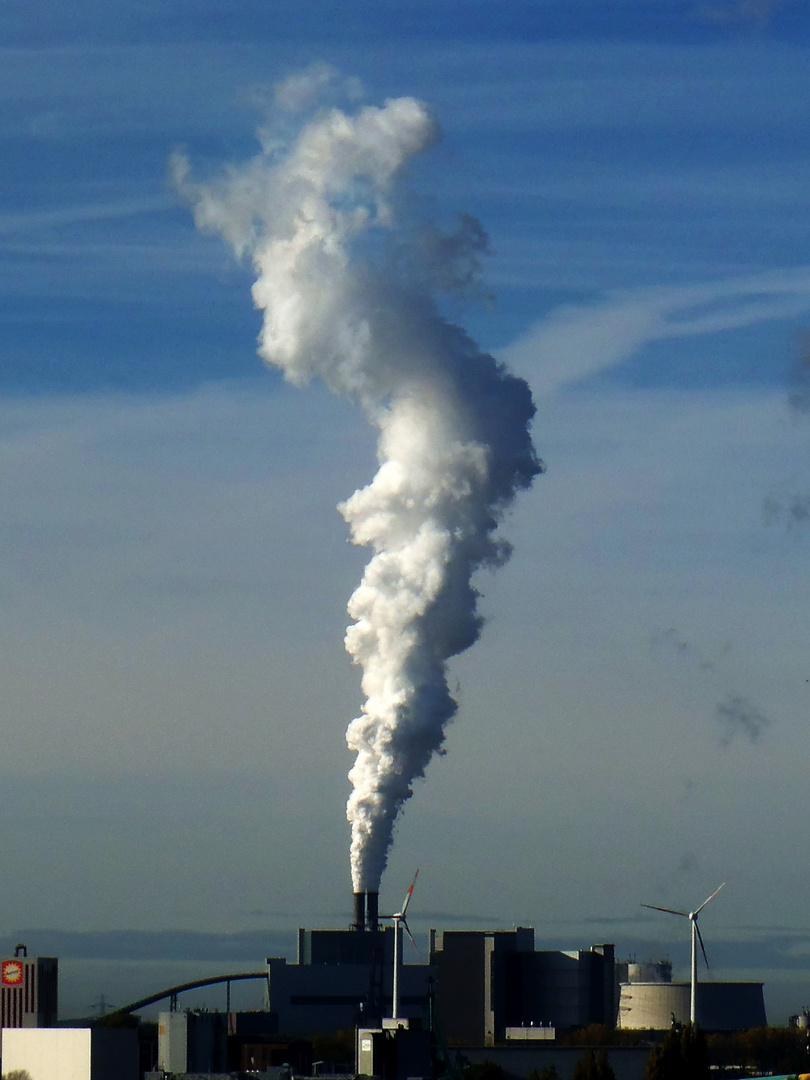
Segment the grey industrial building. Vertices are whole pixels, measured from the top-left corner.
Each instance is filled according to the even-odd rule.
[[[303,1041],[278,1039],[276,1035],[275,1016],[264,1011],[244,1012],[209,1012],[202,1010],[189,1010],[182,1012],[160,1012],[158,1029],[158,1065],[160,1070],[169,1074],[230,1074],[235,1070],[257,1073],[286,1065],[286,1074],[310,1075],[312,1067],[311,1045]]]
[[[392,1013],[392,980],[395,933],[391,927],[373,930],[299,930],[297,963],[291,965],[285,958],[267,957],[267,1007],[276,1014],[278,1031],[287,1035],[300,1035],[351,1028],[375,1026]],[[428,1028],[429,1020],[432,969],[429,964],[401,966],[400,1014]],[[400,963],[402,959],[402,936],[399,940]]]
[[[508,1028],[552,1028],[564,1030],[591,1023],[615,1024],[617,1002],[613,945],[599,945],[576,951],[535,951],[534,929],[521,927],[510,931],[431,931],[429,963],[401,965],[399,1015],[410,1020],[412,1027],[437,1025],[447,1043],[454,1045],[491,1045],[506,1040]],[[267,1006],[277,1017],[278,1031],[287,1035],[300,1035],[355,1027],[375,1027],[391,1014],[394,936],[392,928],[372,930],[299,930],[297,964],[273,957],[267,959]]]
[[[593,1023],[614,1025],[616,1013],[614,947],[610,944],[595,945],[586,950],[564,951],[535,951],[534,929],[518,928],[512,931],[459,931],[431,932],[431,963],[435,970],[435,1007],[437,1019],[447,1043],[490,1046],[505,1041],[508,1028],[567,1030]]]

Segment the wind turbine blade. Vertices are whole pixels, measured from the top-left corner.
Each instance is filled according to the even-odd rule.
[[[654,905],[642,904],[643,907],[664,912],[675,914],[684,917],[689,917],[688,913],[669,908],[656,906]]]
[[[416,881],[418,876],[419,871],[417,868],[412,882],[407,892],[400,914],[404,918],[411,899]]]
[[[413,936],[405,919],[401,919],[401,923],[404,928],[411,943],[418,954],[419,952],[417,944]]]
[[[723,883],[707,898],[701,906],[697,908],[693,914],[697,916],[709,902],[718,894],[720,890],[724,887],[725,883]]]
[[[709,970],[709,964],[701,932],[697,920],[695,920],[695,928],[697,933],[697,937],[700,945],[707,970]]]

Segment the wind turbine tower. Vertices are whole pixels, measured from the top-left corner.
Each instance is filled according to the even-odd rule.
[[[702,935],[699,928],[698,917],[700,913],[725,885],[723,882],[697,909],[691,912],[687,912],[654,905],[642,904],[643,907],[676,915],[687,918],[690,922],[691,934],[691,985],[690,1008],[690,1022],[694,1026],[696,1022],[697,976],[697,947],[698,941],[708,970],[709,966]]]
[[[412,882],[407,891],[401,910],[395,914],[378,916],[382,918],[392,920],[394,931],[394,950],[392,1000],[392,1020],[399,1020],[399,981],[401,961],[400,951],[400,925],[404,928],[411,942],[416,946],[406,920],[406,914],[413,892],[419,871],[417,869]]]

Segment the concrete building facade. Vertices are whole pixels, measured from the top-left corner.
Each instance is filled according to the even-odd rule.
[[[435,970],[435,1015],[445,1040],[451,1045],[490,1046],[506,1041],[507,1029],[536,1027],[566,1030],[594,1022],[614,1026],[617,1006],[614,972],[614,948],[611,944],[595,945],[585,951],[535,951],[533,928],[518,928],[512,931],[446,931],[440,934],[431,933],[431,964]]]
[[[509,931],[431,931],[429,963],[400,965],[400,1017],[425,1030],[437,1023],[443,1037],[453,1045],[493,1045],[507,1040],[507,1028],[542,1028],[565,1030],[595,1022],[614,1027],[618,1003],[612,944],[571,951],[536,951],[532,928],[519,928]],[[392,1012],[393,932],[390,928],[374,931],[300,930],[297,964],[290,964],[283,958],[267,958],[267,1008],[277,1016],[278,1032],[291,1036],[355,1027],[378,1028]]]
[[[389,927],[376,931],[336,930],[299,930],[297,964],[289,964],[285,958],[267,957],[267,1008],[276,1014],[278,1032],[291,1037],[355,1027],[377,1027],[392,1010],[394,939],[393,929]],[[430,1009],[430,968],[426,965],[402,965],[400,969],[400,1014],[427,1029]],[[399,941],[400,963],[402,958],[402,937]]]

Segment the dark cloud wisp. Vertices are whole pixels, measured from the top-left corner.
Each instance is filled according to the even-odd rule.
[[[716,715],[723,728],[720,745],[729,746],[735,737],[739,735],[744,737],[752,744],[756,744],[765,730],[772,722],[749,699],[735,695],[729,695],[725,700],[717,704]]]

